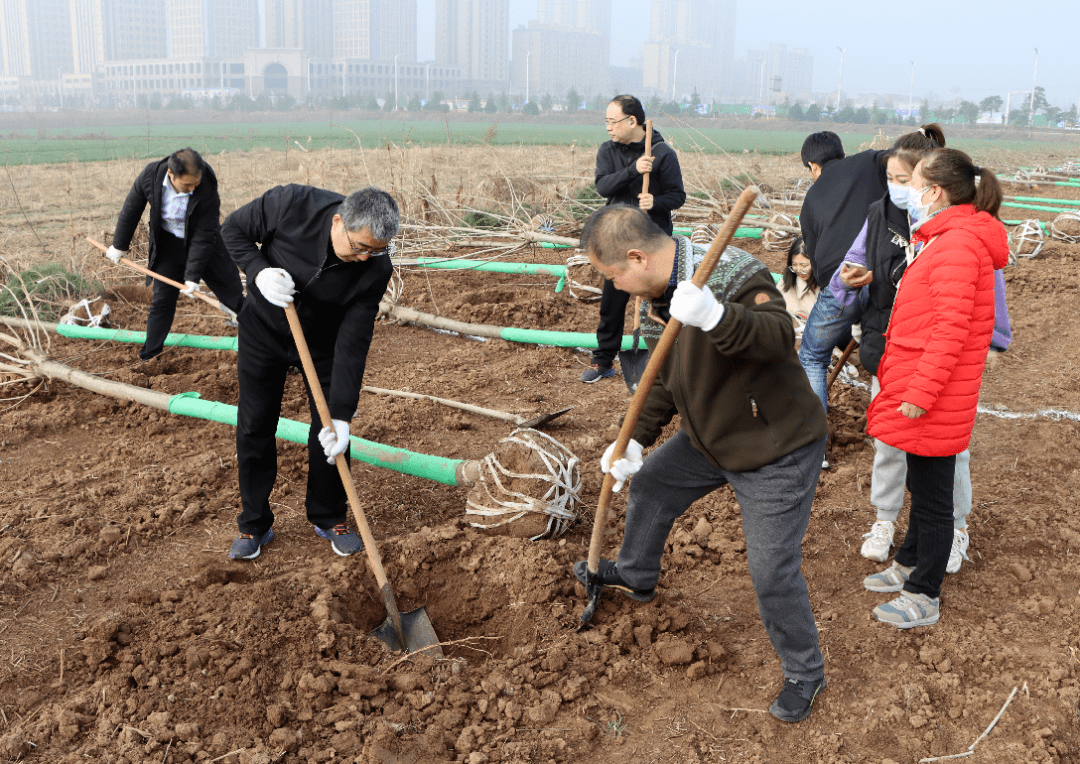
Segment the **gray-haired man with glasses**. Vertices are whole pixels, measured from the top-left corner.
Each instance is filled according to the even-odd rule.
[[[330,541],[335,554],[346,556],[362,550],[362,542],[346,524],[347,498],[333,458],[349,451],[349,424],[357,405],[379,303],[392,273],[391,241],[399,229],[399,208],[392,196],[371,186],[347,196],[306,185],[277,186],[228,216],[220,229],[234,263],[247,275],[248,295],[239,319],[237,455],[242,510],[238,520],[240,534],[228,552],[233,559],[254,559],[274,536],[271,528],[274,518],[269,501],[277,473],[276,431],[287,370],[301,362],[283,309],[291,302],[295,305],[333,421],[330,428],[310,427],[306,514],[318,535]],[[320,421],[309,391],[311,422]]]

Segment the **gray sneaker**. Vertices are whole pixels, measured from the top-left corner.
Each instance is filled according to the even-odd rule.
[[[579,381],[587,384],[591,384],[603,379],[609,378],[615,375],[615,369],[611,366],[604,366],[597,364],[592,364],[580,376]]]
[[[240,534],[232,544],[229,551],[229,558],[236,560],[252,560],[258,558],[261,553],[261,547],[273,540],[274,536],[272,528],[260,536],[255,536],[251,534]]]
[[[901,565],[894,560],[892,564],[883,571],[866,577],[863,582],[863,586],[868,590],[876,592],[900,592],[914,568]]]
[[[873,609],[872,614],[878,620],[895,626],[901,629],[905,629],[937,623],[940,617],[939,598],[931,598],[924,594],[908,592],[903,592],[900,597]]]
[[[363,541],[343,523],[334,526],[328,530],[323,530],[317,526],[313,526],[318,536],[331,541],[333,551],[340,556],[350,556],[364,549]]]

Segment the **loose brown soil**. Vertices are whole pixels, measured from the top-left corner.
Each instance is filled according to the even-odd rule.
[[[530,416],[576,405],[545,429],[582,459],[582,518],[560,539],[535,541],[471,528],[463,514],[468,491],[354,462],[353,475],[402,610],[424,606],[445,648],[445,659],[390,654],[368,634],[386,615],[364,558],[337,558],[304,520],[306,449],[281,442],[274,540],[255,563],[228,560],[238,506],[233,430],[227,426],[158,412],[53,381],[0,412],[0,761],[145,763],[177,762],[515,762],[787,762],[901,764],[966,751],[1018,687],[1011,704],[968,762],[1080,762],[1080,509],[1080,409],[1079,246],[1050,241],[1041,255],[1006,270],[1015,344],[986,375],[972,447],[971,560],[945,582],[940,624],[903,633],[872,620],[869,610],[889,597],[864,591],[860,579],[881,567],[858,556],[861,537],[874,517],[868,494],[873,451],[865,438],[866,390],[840,382],[832,389],[830,471],[822,474],[804,550],[804,567],[826,657],[829,686],[804,724],[784,725],[765,712],[782,682],[778,664],[757,614],[736,502],[724,489],[695,504],[672,532],[657,599],[647,605],[606,596],[590,631],[574,633],[585,598],[569,569],[586,554],[601,479],[597,464],[630,400],[620,379],[578,384],[589,355],[577,351],[473,339],[382,321],[375,330],[366,383],[421,392]],[[593,331],[598,307],[555,292],[551,277],[405,270],[404,305],[460,320],[572,331]],[[130,384],[236,404],[235,354],[177,348],[141,364],[134,346],[50,338],[50,358]],[[443,457],[476,460],[493,451],[511,425],[429,403],[363,394],[353,432],[371,440]],[[116,279],[78,238],[108,228],[133,173],[130,164],[76,170],[112,179],[74,223],[64,196],[21,200],[50,252],[109,278],[113,325],[142,331],[150,292]],[[220,317],[183,303],[173,331],[229,334]],[[281,415],[307,421],[308,409],[299,374],[289,378]],[[220,178],[257,171],[257,159],[244,155],[215,161]],[[34,235],[7,227],[5,250],[34,260]],[[620,543],[624,496],[619,494],[604,548],[609,557]],[[537,248],[516,255],[522,261],[561,262],[565,254]],[[778,271],[783,257],[744,239],[741,244]],[[10,196],[3,211],[12,227],[21,217]],[[22,383],[2,388],[8,398],[32,391]],[[51,185],[61,189],[68,168],[54,168]],[[1066,194],[1014,187],[1020,195]]]

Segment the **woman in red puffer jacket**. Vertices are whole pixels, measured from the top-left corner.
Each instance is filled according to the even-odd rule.
[[[878,374],[881,390],[868,409],[868,434],[906,453],[911,510],[908,532],[889,569],[866,578],[863,586],[874,592],[902,592],[897,599],[873,609],[875,618],[904,629],[938,622],[939,597],[952,542],[952,491],[955,455],[967,448],[974,423],[981,379],[994,325],[994,270],[1006,266],[1009,254],[1006,231],[997,214],[1003,195],[994,173],[974,165],[967,153],[943,147],[932,152],[917,164],[910,183],[908,211],[913,223],[909,262],[898,288]]]

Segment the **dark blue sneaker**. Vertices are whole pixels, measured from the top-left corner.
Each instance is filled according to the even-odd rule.
[[[334,552],[340,556],[350,556],[365,549],[362,540],[343,523],[334,526],[328,530],[323,530],[317,526],[313,526],[319,536],[330,541]]]
[[[229,557],[235,560],[252,560],[260,556],[261,551],[261,547],[273,540],[274,536],[272,528],[260,537],[256,537],[251,534],[240,534],[232,544],[229,551]]]
[[[655,587],[647,589],[634,589],[625,583],[618,572],[617,563],[611,560],[601,559],[598,566],[598,576],[601,589],[615,589],[638,601],[648,602],[655,598],[656,593]],[[574,564],[573,571],[576,577],[582,584],[587,586],[588,561],[580,561]]]
[[[800,722],[810,714],[814,701],[819,693],[827,686],[826,678],[816,680],[802,680],[786,679],[780,693],[769,709],[770,713],[779,720],[786,722]]]
[[[615,373],[613,366],[604,366],[597,364],[592,364],[582,374],[578,380],[589,385],[601,379],[611,378]]]

